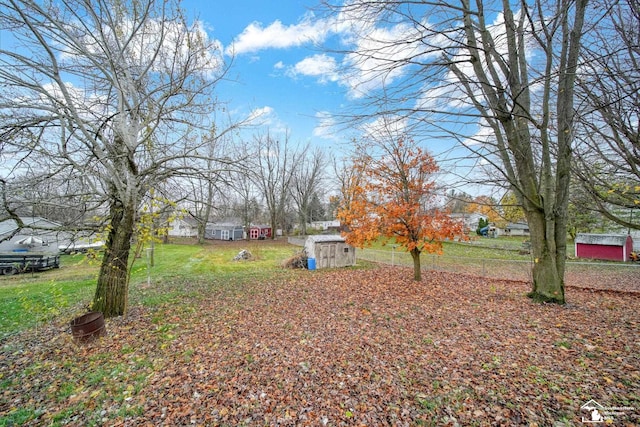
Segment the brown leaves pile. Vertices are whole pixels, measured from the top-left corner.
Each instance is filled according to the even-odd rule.
[[[282,263],[282,268],[295,269],[303,269],[307,268],[308,264],[308,257],[304,250],[293,255]]]
[[[0,417],[17,419],[18,411],[33,415],[27,425],[73,424],[140,425],[328,425],[395,425],[578,425],[581,417],[580,406],[592,399],[606,406],[638,408],[616,419],[617,425],[640,425],[639,294],[568,289],[569,306],[534,304],[523,295],[529,290],[526,284],[445,273],[427,273],[419,283],[403,279],[411,276],[406,269],[388,269],[299,272],[264,283],[247,283],[236,289],[215,289],[154,308],[135,308],[127,319],[108,320],[108,337],[78,348],[62,326],[5,340],[0,357]]]

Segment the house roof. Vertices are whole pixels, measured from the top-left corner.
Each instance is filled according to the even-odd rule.
[[[451,213],[448,215],[452,218],[484,218],[487,216],[480,214],[476,213],[472,213],[454,212],[455,213]]]
[[[242,224],[227,222],[218,222],[216,223],[207,223],[206,226],[207,229],[211,229],[230,228],[243,228]]]
[[[513,229],[523,229],[521,230],[527,229],[529,228],[528,224],[523,222],[518,222],[514,223],[510,223],[504,228]]]
[[[598,245],[619,246],[625,246],[627,239],[629,236],[625,234],[600,234],[578,233],[575,239],[575,243],[586,244]]]
[[[181,221],[186,224],[191,226],[196,227],[198,224],[198,220],[190,216],[184,216],[186,217],[178,218],[178,221]]]

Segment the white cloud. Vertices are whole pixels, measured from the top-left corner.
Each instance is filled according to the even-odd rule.
[[[462,145],[466,147],[481,146],[490,143],[495,143],[495,135],[493,130],[486,120],[481,119],[478,124],[478,129],[474,135],[467,137],[463,142],[462,140]]]
[[[274,63],[274,68],[279,70],[280,69],[286,68],[285,67],[285,66],[283,62],[282,61],[278,61],[275,65]]]
[[[383,116],[363,125],[361,129],[363,131],[364,137],[379,142],[383,143],[386,141],[396,141],[406,136],[405,133],[406,132],[408,123],[406,118],[399,116]]]
[[[223,48],[221,42],[215,39],[210,39],[202,21],[196,21],[189,26],[181,21],[169,21],[163,22],[156,19],[147,19],[140,28],[138,23],[128,19],[119,22],[117,28],[110,26],[103,26],[100,30],[98,38],[93,34],[89,34],[85,28],[87,24],[74,21],[69,23],[68,30],[70,34],[75,34],[78,39],[71,47],[61,46],[61,59],[72,59],[78,56],[95,53],[99,56],[103,54],[105,45],[122,45],[126,39],[126,54],[122,56],[130,65],[146,67],[148,63],[154,71],[165,72],[176,68],[176,64],[181,65],[189,63],[191,68],[191,73],[197,73],[214,79],[224,67]],[[85,50],[76,54],[77,46]]]
[[[341,27],[345,32],[343,42],[348,44],[350,53],[343,59],[343,68],[350,70],[343,77],[341,84],[347,87],[351,98],[362,98],[372,91],[393,83],[410,69],[416,61],[424,61],[428,55],[436,55],[436,53],[425,52],[424,48],[425,44],[440,45],[444,41],[440,35],[425,33],[425,29],[430,27],[426,21],[418,28],[413,25],[402,23],[384,27],[379,27],[355,23],[351,25],[345,25]],[[349,28],[355,30],[351,34]]]
[[[247,122],[253,124],[268,124],[271,119],[271,117],[274,113],[273,107],[266,106],[252,110],[247,119]]]
[[[288,70],[287,74],[292,77],[300,75],[315,77],[317,77],[322,84],[330,81],[338,81],[340,78],[337,72],[337,64],[335,59],[325,54],[318,54],[304,59]]]
[[[270,132],[281,133],[287,133],[287,127],[278,116],[274,108],[267,106],[262,107],[252,110],[247,119],[247,124],[254,126],[264,127],[268,128]]]
[[[468,89],[461,84],[458,76],[452,71],[448,71],[439,86],[424,87],[421,95],[416,101],[416,109],[463,110],[473,106],[471,102],[474,99],[484,100],[483,92],[475,74],[474,65],[469,59],[469,51],[458,44],[449,49],[456,52],[450,58],[456,65],[460,73],[466,77],[469,83]],[[503,13],[498,13],[492,23],[486,26],[494,43],[496,53],[503,58],[508,58],[508,47]],[[530,23],[526,23],[525,34],[525,54],[529,62],[535,54],[536,44],[531,35],[532,28]],[[499,66],[493,65],[497,78],[505,88],[509,87],[508,78]],[[541,83],[534,80],[529,87],[530,92],[534,95],[542,89]],[[492,76],[487,65],[483,60],[485,74]],[[477,32],[476,36],[479,40],[482,35]],[[472,92],[472,97],[468,92],[469,88]],[[518,15],[514,18],[518,21]]]
[[[337,139],[340,134],[337,130],[337,123],[335,119],[330,112],[322,111],[315,114],[318,124],[313,130],[313,136],[325,139],[332,140]]]
[[[283,25],[281,21],[277,20],[265,27],[259,22],[254,22],[248,25],[243,31],[226,50],[226,54],[237,54],[254,53],[261,50],[272,48],[286,48],[300,46],[306,43],[317,43],[322,41],[326,38],[330,27],[326,20],[316,19],[313,14],[306,14],[299,23],[291,25]]]

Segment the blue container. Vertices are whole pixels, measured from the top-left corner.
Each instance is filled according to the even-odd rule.
[[[307,263],[308,261],[308,269],[311,270],[316,270],[316,259],[314,258],[308,258]]]

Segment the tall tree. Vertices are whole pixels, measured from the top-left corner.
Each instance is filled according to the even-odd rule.
[[[422,2],[354,0],[337,6],[342,28],[350,28],[353,32],[347,40],[355,47],[345,52],[345,64],[351,70],[349,82],[352,95],[366,101],[357,119],[361,120],[380,115],[396,115],[407,122],[414,135],[421,129],[424,139],[449,137],[460,142],[472,153],[494,166],[516,195],[525,212],[531,232],[532,252],[534,259],[531,298],[561,303],[565,303],[564,280],[567,227],[567,211],[574,118],[574,88],[588,0],[562,1],[501,2],[474,0]],[[466,131],[472,127],[478,130],[474,135]]]
[[[257,183],[257,176],[255,173],[246,171],[232,171],[229,178],[229,189],[235,194],[234,215],[241,218],[245,230],[249,230],[251,224],[260,218],[262,204],[260,199],[260,193]],[[249,159],[258,153],[251,153],[251,150],[246,147],[243,150]],[[249,232],[245,238],[250,239]],[[246,163],[251,164],[251,162]]]
[[[327,213],[327,209],[320,199],[318,194],[319,190],[314,192],[309,203],[308,212],[309,219],[311,222],[315,221],[332,219],[334,217],[328,217]]]
[[[574,150],[576,154],[575,168],[577,181],[591,198],[581,205],[581,209],[594,211],[627,228],[640,229],[640,3],[636,0],[613,1],[605,0],[601,4],[608,12],[599,25],[590,35],[590,42],[586,47],[584,65],[580,68],[578,76],[578,95],[582,101],[579,106],[579,143]]]
[[[607,220],[594,209],[593,197],[585,191],[580,182],[575,182],[580,180],[575,180],[572,184],[571,198],[568,209],[569,215],[568,228],[568,232],[571,238],[575,239],[578,233],[589,233],[602,230],[606,224],[612,222]]]
[[[302,150],[296,165],[290,188],[291,196],[297,208],[300,231],[302,235],[307,235],[307,223],[310,222],[310,210],[312,199],[322,184],[325,164],[325,155],[323,150],[318,147],[312,150],[308,144]]]
[[[501,198],[500,203],[502,212],[502,216],[506,221],[514,223],[521,222],[526,220],[524,212],[521,205],[513,191],[509,191]]]
[[[414,271],[414,280],[421,281],[421,265],[420,254],[425,251],[430,253],[441,251],[443,240],[462,236],[463,232],[461,223],[451,219],[446,212],[436,207],[434,202],[437,198],[434,175],[438,170],[435,160],[412,140],[393,140],[380,144],[359,144],[355,157],[353,167],[363,179],[348,189],[348,195],[342,199],[349,202],[343,204],[336,215],[347,228],[346,236],[347,242],[359,247],[380,240],[387,241],[392,240],[407,250],[412,256]]]
[[[0,53],[0,132],[11,137],[6,143],[25,153],[15,170],[25,169],[33,158],[39,157],[47,160],[54,175],[74,170],[73,176],[85,177],[91,188],[90,195],[101,210],[106,230],[106,248],[98,277],[93,309],[103,312],[106,317],[124,314],[127,305],[130,266],[129,253],[139,207],[148,191],[178,173],[185,173],[184,157],[207,157],[198,153],[197,133],[211,128],[208,115],[215,106],[210,94],[226,71],[218,43],[210,40],[198,22],[188,24],[176,0],[64,0],[53,2],[29,0],[0,0],[0,27],[11,30],[13,45],[3,43]]]
[[[228,126],[220,129],[216,126],[210,133],[201,136],[204,140],[200,149],[204,150],[205,158],[197,159],[184,159],[188,173],[180,177],[176,186],[180,188],[181,199],[187,208],[189,216],[197,222],[197,237],[200,244],[204,243],[206,226],[215,211],[221,208],[220,200],[226,200],[234,175],[247,173],[244,166],[246,154],[236,150],[231,132],[243,126],[247,121],[232,122],[228,119]]]
[[[272,230],[272,239],[276,238],[276,230],[280,227],[285,228],[287,222],[285,217],[290,195],[289,189],[296,171],[296,166],[300,154],[291,146],[288,133],[282,141],[269,134],[263,135],[254,136],[255,150],[253,174],[255,184],[259,189],[265,201]]]
[[[447,192],[447,200],[446,205],[449,210],[453,213],[464,213],[471,212],[473,197],[465,192],[457,192],[453,189]]]
[[[486,220],[490,223],[495,223],[499,221],[500,215],[496,209],[498,204],[493,197],[485,195],[480,195],[473,198],[471,202],[469,203],[467,212],[473,212],[478,213],[484,216]]]

